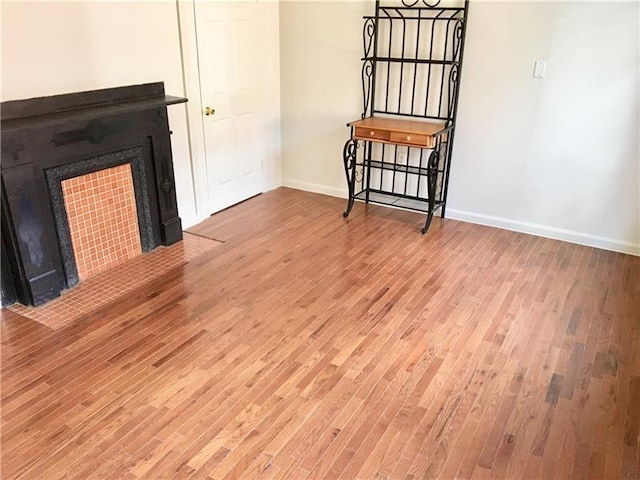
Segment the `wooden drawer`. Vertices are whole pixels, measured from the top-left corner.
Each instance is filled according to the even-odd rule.
[[[359,139],[368,140],[372,140],[389,141],[389,132],[384,130],[373,129],[361,127],[356,127],[354,136]]]
[[[435,139],[430,136],[408,133],[394,132],[390,132],[390,141],[394,143],[400,143],[408,145],[413,145],[425,147],[433,147],[435,144]]]

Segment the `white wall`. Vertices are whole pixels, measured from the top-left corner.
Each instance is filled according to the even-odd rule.
[[[449,217],[507,228],[640,255],[640,198],[639,143],[640,119],[639,3],[579,3],[473,2],[470,6],[469,22],[447,212]],[[342,196],[347,194],[340,153],[349,133],[343,124],[358,117],[361,111],[360,68],[362,15],[373,12],[373,2],[352,3],[294,2],[281,4],[282,181],[289,186]],[[549,61],[545,80],[532,78],[534,59]]]
[[[165,89],[168,94],[180,96],[184,94],[177,13],[175,2],[84,2],[2,2],[2,101],[159,81],[165,81]],[[170,127],[173,131],[172,142],[179,210],[185,227],[193,223],[196,219],[189,150],[185,105],[168,107]]]
[[[342,161],[342,148],[348,134],[346,123],[359,117],[362,110],[361,75],[362,16],[371,13],[372,2],[318,2],[296,1],[280,3],[280,59],[282,152],[281,156],[283,184],[293,187],[333,195],[344,196],[346,191]]]
[[[640,254],[640,176],[639,167],[640,63],[638,55],[639,29],[638,3],[481,3],[472,5],[460,99],[459,118],[450,186],[450,216],[619,250]],[[547,59],[547,76],[543,80],[532,78],[534,59]]]

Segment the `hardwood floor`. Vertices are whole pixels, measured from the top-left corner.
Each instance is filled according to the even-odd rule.
[[[213,216],[192,232],[226,242],[132,293],[128,297],[56,332],[7,310],[2,318],[2,479],[114,478],[137,479],[324,478],[365,479],[472,478],[640,478],[640,258],[456,221],[435,219],[427,236],[419,235],[423,215],[357,204],[348,220],[341,219],[344,200],[280,188]]]

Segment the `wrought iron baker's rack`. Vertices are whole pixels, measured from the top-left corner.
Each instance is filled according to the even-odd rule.
[[[364,16],[362,73],[363,107],[362,119],[374,117],[414,120],[443,124],[428,147],[389,142],[381,143],[358,138],[351,122],[351,137],[345,145],[343,155],[349,191],[349,201],[344,217],[348,215],[355,200],[394,206],[428,213],[422,233],[426,233],[434,213],[439,210],[444,218],[456,119],[468,10],[468,0],[448,2],[441,0],[401,0],[396,4],[383,4],[376,0],[374,16]]]

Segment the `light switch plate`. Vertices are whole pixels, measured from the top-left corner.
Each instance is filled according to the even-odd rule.
[[[547,64],[548,63],[544,60],[536,60],[534,66],[533,77],[536,78],[544,78],[546,70]]]

